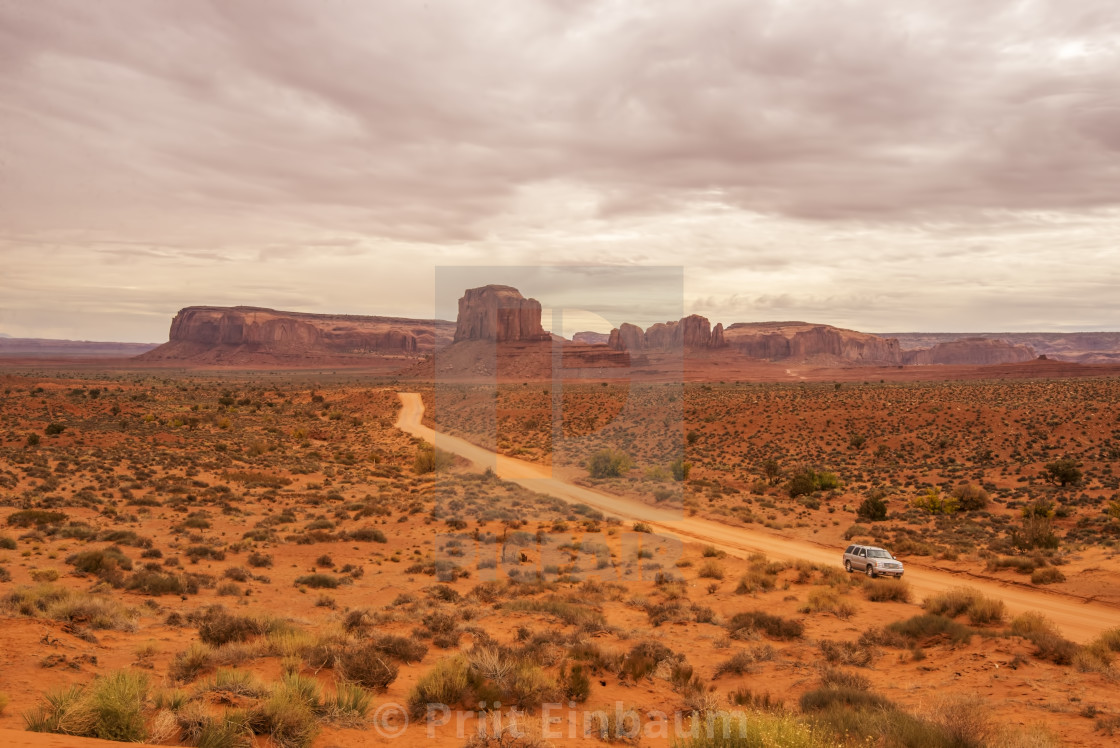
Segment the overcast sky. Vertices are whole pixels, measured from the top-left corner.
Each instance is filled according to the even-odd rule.
[[[161,342],[178,307],[199,304],[264,306],[303,311],[432,317],[438,268],[461,265],[683,266],[683,310],[725,322],[804,318],[868,331],[1120,329],[1120,11],[1113,0],[999,2],[987,0],[700,0],[237,0],[0,0],[0,332],[8,335]],[[524,293],[561,307],[572,274],[528,274]]]

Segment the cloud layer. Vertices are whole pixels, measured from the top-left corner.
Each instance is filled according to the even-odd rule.
[[[1120,15],[1111,3],[830,0],[683,3],[651,0],[495,0],[482,5],[450,0],[292,0],[80,3],[0,3],[0,331],[12,334],[161,341],[174,310],[191,303],[258,304],[311,311],[432,316],[435,267],[464,265],[684,265],[684,308],[725,321],[807,317],[870,330],[1120,328],[1120,251]],[[522,289],[548,302],[549,283]]]

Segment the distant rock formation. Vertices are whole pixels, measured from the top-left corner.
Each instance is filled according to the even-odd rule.
[[[536,299],[525,299],[517,289],[500,285],[488,285],[483,287],[466,290],[458,305],[459,310],[453,342],[480,340],[499,342],[516,341],[531,342],[551,340],[551,335],[541,327],[541,305]]]
[[[737,350],[747,357],[766,360],[805,359],[822,356],[831,356],[851,363],[886,365],[902,364],[901,350],[896,340],[826,325],[797,322],[777,322],[773,323],[734,323],[722,331],[727,346]]]
[[[610,337],[608,333],[602,333],[591,331],[582,331],[573,333],[572,342],[576,344],[587,345],[607,345]]]
[[[939,343],[928,349],[910,350],[903,352],[903,364],[912,365],[988,365],[1026,362],[1036,358],[1036,352],[1028,346],[1016,345],[1000,340],[994,340],[982,338],[966,338],[961,340]]]
[[[721,323],[712,331],[709,320],[702,316],[694,314],[674,322],[656,323],[643,332],[640,327],[629,323],[624,323],[611,332],[607,345],[616,350],[640,351],[645,350],[699,350],[722,347],[724,343],[724,330]]]
[[[436,320],[415,320],[403,318],[308,314],[252,307],[202,307],[182,308],[172,321],[168,343],[139,357],[143,361],[187,360],[196,362],[229,364],[263,362],[273,359],[308,359],[370,355],[401,355],[414,356],[433,351],[438,344],[449,342],[453,323]]]
[[[1028,347],[1040,355],[1046,355],[1049,360],[1084,363],[1120,363],[1120,332],[1099,331],[1095,332],[1044,333],[899,333],[890,335],[899,340],[904,351],[923,348],[930,348],[938,344],[974,338],[1002,341],[1012,345]]]
[[[156,348],[158,344],[131,343],[15,338],[0,334],[0,357],[53,358],[130,358]]]

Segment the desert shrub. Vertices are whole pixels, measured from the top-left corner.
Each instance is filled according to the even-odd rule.
[[[85,593],[67,593],[49,603],[44,610],[45,616],[54,620],[64,621],[85,626],[94,629],[125,631],[131,631],[135,629],[134,621],[136,612],[125,607],[118,601],[110,597]]]
[[[819,711],[837,707],[848,709],[886,709],[894,707],[890,701],[880,695],[861,688],[837,686],[824,686],[804,693],[799,701],[802,711],[807,712]]]
[[[1021,636],[1034,644],[1036,648],[1035,656],[1059,665],[1067,665],[1072,663],[1077,652],[1077,645],[1063,637],[1056,626],[1042,614],[1035,611],[1028,611],[1012,620],[1009,631],[1013,635]]]
[[[421,642],[401,636],[391,635],[382,635],[372,642],[377,651],[391,658],[403,663],[420,662],[427,653],[427,647]]]
[[[145,742],[148,736],[143,708],[149,691],[148,679],[145,674],[132,671],[114,671],[98,678],[86,686],[75,686],[50,692],[44,698],[45,703],[39,704],[23,716],[28,731],[57,733],[124,742]]]
[[[961,511],[974,511],[982,509],[988,505],[990,498],[988,493],[984,488],[971,484],[961,484],[953,489],[952,496]]]
[[[909,583],[901,580],[879,579],[869,579],[864,584],[863,591],[866,598],[873,602],[892,602],[909,603],[911,599],[911,589]]]
[[[803,624],[799,621],[788,619],[761,611],[750,611],[736,614],[727,622],[726,626],[732,638],[741,638],[753,631],[758,631],[772,638],[781,639],[792,639],[801,638],[803,631]]]
[[[81,551],[68,557],[65,562],[71,565],[79,572],[95,574],[115,582],[121,570],[127,571],[132,569],[132,562],[120,549],[114,546],[109,546],[102,549]]]
[[[876,496],[869,496],[863,500],[857,509],[857,515],[860,519],[871,522],[876,522],[885,520],[887,516],[887,505],[883,498]]]
[[[644,641],[636,644],[629,650],[622,660],[619,666],[619,676],[627,680],[636,683],[652,675],[662,661],[671,661],[679,658],[667,647],[659,642],[651,641]]]
[[[261,624],[254,619],[244,616],[237,616],[230,613],[223,607],[219,605],[214,605],[207,608],[199,617],[197,623],[199,638],[203,643],[214,646],[218,646],[231,642],[243,642],[261,633]]]
[[[420,678],[408,695],[408,709],[413,718],[424,717],[430,705],[441,705],[450,707],[461,703],[469,694],[470,689],[469,668],[465,656],[456,656],[442,660]]]
[[[0,550],[14,550],[17,546],[16,540],[6,535],[0,535]]]
[[[973,588],[958,587],[931,596],[923,601],[922,606],[928,613],[953,618],[966,613],[972,623],[978,625],[1001,622],[1004,616],[1005,607],[1002,601],[987,597]]]
[[[718,664],[713,672],[713,678],[718,678],[726,674],[739,675],[755,672],[757,663],[774,659],[774,648],[767,644],[756,647],[751,650],[742,650],[738,651],[728,659]]]
[[[358,727],[363,725],[372,702],[372,695],[359,685],[340,680],[336,685],[336,694],[324,703],[324,711],[328,720],[341,726]]]
[[[348,646],[338,654],[337,667],[339,674],[347,680],[375,691],[384,691],[397,677],[399,670],[396,664],[373,643],[367,642]]]
[[[194,545],[187,548],[184,553],[192,563],[197,563],[201,560],[209,558],[217,561],[221,561],[225,559],[225,553],[223,550],[204,545]]]
[[[573,666],[571,670],[563,675],[563,688],[565,697],[569,700],[578,703],[584,703],[590,695],[591,684],[590,679],[584,671],[584,667],[578,664]]]
[[[445,470],[454,464],[454,455],[450,453],[426,443],[419,445],[412,465],[414,472],[419,475]]]
[[[1060,570],[1055,567],[1045,567],[1034,571],[1031,575],[1031,583],[1037,585],[1057,583],[1065,581],[1066,577]]]
[[[45,426],[44,433],[49,436],[61,434],[66,430],[66,426],[60,423],[53,422]]]
[[[559,598],[552,597],[539,600],[515,600],[507,603],[503,606],[506,610],[547,613],[554,616],[567,624],[583,627],[601,627],[606,625],[606,619],[600,611],[585,605],[564,600]]]
[[[720,564],[713,560],[707,560],[698,568],[698,576],[702,578],[707,578],[720,580],[724,579],[725,573],[723,568]]]
[[[1043,472],[1045,479],[1052,483],[1063,487],[1079,483],[1083,476],[1076,460],[1072,458],[1066,457],[1044,465]]]
[[[839,479],[832,473],[824,471],[817,471],[811,468],[805,467],[792,475],[786,487],[788,495],[793,498],[814,493],[823,490],[832,490],[838,488],[840,484]]]
[[[872,663],[874,652],[870,647],[859,643],[843,641],[837,642],[822,639],[819,643],[819,647],[824,658],[829,664],[840,664],[867,667]]]
[[[957,499],[951,494],[947,496],[942,495],[939,488],[931,487],[919,496],[911,500],[911,506],[917,509],[923,510],[931,514],[950,515],[957,511],[958,507]]]
[[[273,563],[272,555],[254,552],[247,557],[246,562],[249,566],[256,568],[271,567]]]
[[[679,457],[670,464],[670,471],[674,480],[679,482],[687,480],[690,474],[693,465]]]
[[[199,583],[192,575],[163,573],[149,570],[140,570],[131,576],[127,584],[128,589],[135,590],[149,595],[156,596],[167,594],[197,594],[199,590]]]
[[[347,533],[347,538],[353,541],[362,542],[366,542],[387,543],[387,539],[383,531],[377,528],[359,528]]]
[[[255,734],[268,736],[277,748],[309,748],[319,730],[317,712],[322,711],[322,696],[316,681],[296,675],[287,675],[266,699],[260,702],[249,712],[248,725]]]
[[[599,479],[613,477],[618,477],[629,471],[633,464],[631,458],[624,452],[611,449],[602,449],[591,456],[586,465],[589,475],[593,478]]]
[[[12,526],[21,527],[42,526],[52,524],[59,524],[68,520],[68,516],[65,512],[37,509],[28,509],[15,512],[8,516],[6,523]]]
[[[842,598],[834,589],[815,589],[808,594],[808,604],[801,612],[831,612],[839,618],[847,620],[857,609],[852,603]]]
[[[619,704],[613,709],[596,711],[591,714],[589,723],[590,733],[595,735],[600,740],[604,742],[638,745],[641,735],[641,716],[635,709],[624,708]]]
[[[942,615],[930,614],[924,614],[900,621],[893,622],[886,627],[886,631],[895,633],[913,641],[918,642],[939,637],[944,637],[954,644],[965,644],[969,642],[973,633],[972,629]]]
[[[332,575],[321,573],[314,573],[297,577],[294,583],[297,586],[305,586],[318,589],[323,588],[330,589],[334,589],[340,586],[344,580],[349,581],[347,577],[337,577]]]

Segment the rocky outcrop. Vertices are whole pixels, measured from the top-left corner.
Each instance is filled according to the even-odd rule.
[[[707,318],[694,314],[674,322],[657,323],[642,331],[640,327],[625,322],[612,332],[607,345],[617,350],[639,351],[644,350],[700,350],[724,346],[724,330],[721,324],[717,324],[716,329],[712,329]]]
[[[414,356],[433,351],[439,344],[448,342],[451,332],[451,322],[400,318],[310,314],[251,307],[189,307],[181,310],[172,321],[168,343],[139,357],[146,361],[189,360],[208,362],[237,363],[241,360],[259,362],[271,357],[312,359],[332,356],[401,355]]]
[[[1036,355],[1035,351],[1028,346],[1016,345],[1000,340],[993,340],[982,338],[968,338],[960,340],[940,343],[928,349],[923,349],[904,351],[903,362],[908,365],[989,365],[1025,362],[1034,359]]]
[[[518,290],[509,286],[489,285],[480,288],[468,289],[459,300],[458,315],[454,337],[455,342],[474,340],[483,340],[497,342],[517,341],[530,342],[551,340],[551,336],[541,327],[541,305],[537,300],[524,298]]]
[[[1002,341],[1012,345],[1028,347],[1040,355],[1046,355],[1048,359],[1071,362],[1090,363],[1112,363],[1120,361],[1120,332],[1094,332],[1052,333],[899,333],[891,335],[898,338],[904,351],[913,349],[930,348],[938,344],[974,338]]]
[[[796,322],[773,323],[735,323],[722,332],[727,345],[737,350],[747,357],[775,361],[790,359],[803,360],[822,357],[828,357],[850,363],[888,365],[902,364],[901,350],[896,340],[825,325]]]
[[[581,331],[573,334],[572,343],[583,345],[607,345],[610,337],[608,333],[602,333],[590,331]]]

